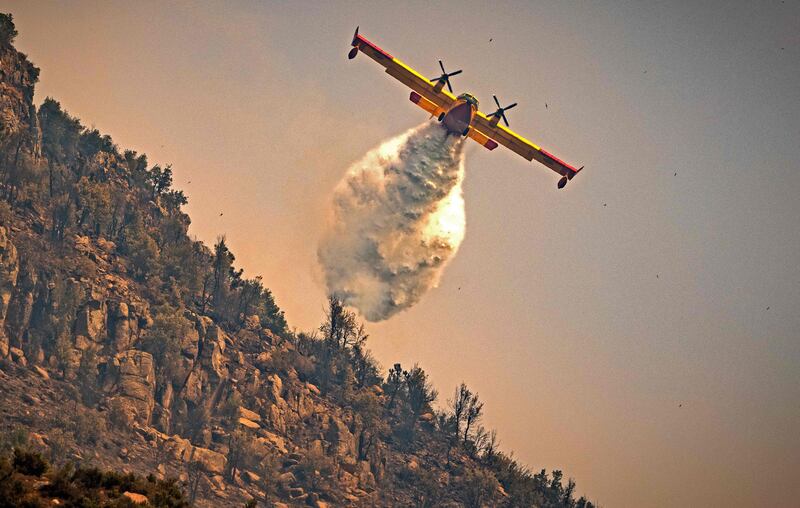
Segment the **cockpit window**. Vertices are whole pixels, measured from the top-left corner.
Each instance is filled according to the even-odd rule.
[[[468,93],[463,93],[457,97],[459,98],[457,99],[462,99],[478,108],[478,100],[472,95]]]

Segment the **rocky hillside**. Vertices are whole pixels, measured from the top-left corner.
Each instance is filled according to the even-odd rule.
[[[189,506],[175,479],[161,480],[152,475],[142,479],[136,475],[102,471],[94,467],[76,467],[70,462],[58,468],[52,468],[40,453],[17,448],[9,458],[0,458],[0,506],[34,508],[61,505],[87,507],[127,507],[145,504],[153,500],[153,505],[176,508],[184,508]]]
[[[533,474],[497,450],[495,436],[480,425],[483,403],[465,386],[460,386],[452,400],[434,410],[436,396],[422,368],[396,366],[383,373],[366,348],[366,333],[354,315],[332,297],[322,326],[311,333],[289,332],[284,316],[260,278],[247,279],[221,236],[212,249],[188,237],[189,217],[181,210],[187,198],[172,186],[171,168],[148,164],[147,156],[118,148],[109,137],[85,127],[50,98],[35,108],[32,95],[39,71],[13,45],[16,32],[10,15],[0,15],[0,437],[0,457],[35,450],[59,466],[68,463],[151,476],[152,482],[173,477],[189,502],[197,506],[573,506],[592,506],[585,499],[573,499],[574,483],[562,484],[561,472]],[[148,500],[154,506],[178,506],[152,494]],[[49,488],[41,481],[31,488]],[[0,484],[13,477],[0,475]]]

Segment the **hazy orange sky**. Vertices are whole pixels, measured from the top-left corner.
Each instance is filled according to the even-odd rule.
[[[120,146],[147,153],[152,163],[173,163],[177,187],[188,193],[193,234],[210,243],[223,232],[247,275],[263,275],[292,326],[309,331],[322,320],[325,293],[315,255],[332,189],[350,164],[385,139],[422,122],[426,115],[408,100],[408,92],[367,58],[345,58],[355,25],[366,36],[425,75],[436,75],[440,57],[449,70],[465,69],[452,80],[456,91],[472,91],[487,110],[493,94],[520,105],[508,114],[512,128],[561,157],[586,168],[564,191],[556,191],[556,174],[500,148],[490,153],[473,143],[467,152],[465,190],[468,234],[440,284],[415,307],[384,323],[369,325],[372,348],[383,365],[421,363],[439,389],[443,403],[462,379],[485,400],[485,425],[497,429],[503,447],[533,469],[559,468],[578,482],[578,491],[605,506],[794,506],[800,498],[800,268],[800,6],[796,0],[754,2],[659,2],[603,1],[433,3],[173,2],[0,2],[1,10],[13,13],[20,34],[16,44],[42,70],[35,101],[51,95],[85,124],[110,134]]]

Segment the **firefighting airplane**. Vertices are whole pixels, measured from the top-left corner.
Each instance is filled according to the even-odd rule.
[[[556,185],[561,190],[583,167],[577,169],[507,128],[509,124],[504,112],[515,107],[517,102],[505,107],[501,107],[497,97],[493,96],[498,109],[492,113],[487,115],[478,110],[478,100],[468,92],[454,97],[449,77],[461,74],[461,70],[449,73],[445,71],[443,64],[439,61],[443,73],[439,76],[429,80],[358,33],[357,26],[352,42],[352,47],[347,58],[354,59],[359,51],[365,54],[386,68],[387,73],[412,89],[410,100],[439,120],[452,133],[469,137],[491,151],[501,144],[528,160],[534,159],[563,176]],[[507,126],[498,125],[501,118]],[[446,84],[449,91],[443,90]]]

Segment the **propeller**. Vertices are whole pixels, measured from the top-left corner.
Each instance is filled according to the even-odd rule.
[[[498,109],[494,112],[489,115],[488,114],[488,118],[494,117],[496,116],[502,118],[506,125],[509,126],[509,123],[505,115],[505,111],[509,110],[517,105],[517,103],[513,103],[510,105],[505,107],[501,107],[500,103],[495,95],[493,95],[494,100],[497,105]]]
[[[451,73],[447,73],[445,69],[441,60],[439,60],[440,67],[442,70],[442,74],[438,77],[430,79],[430,83],[443,83],[447,84],[448,89],[452,94],[453,90],[449,78],[456,75],[461,73],[463,70],[458,70]]]

